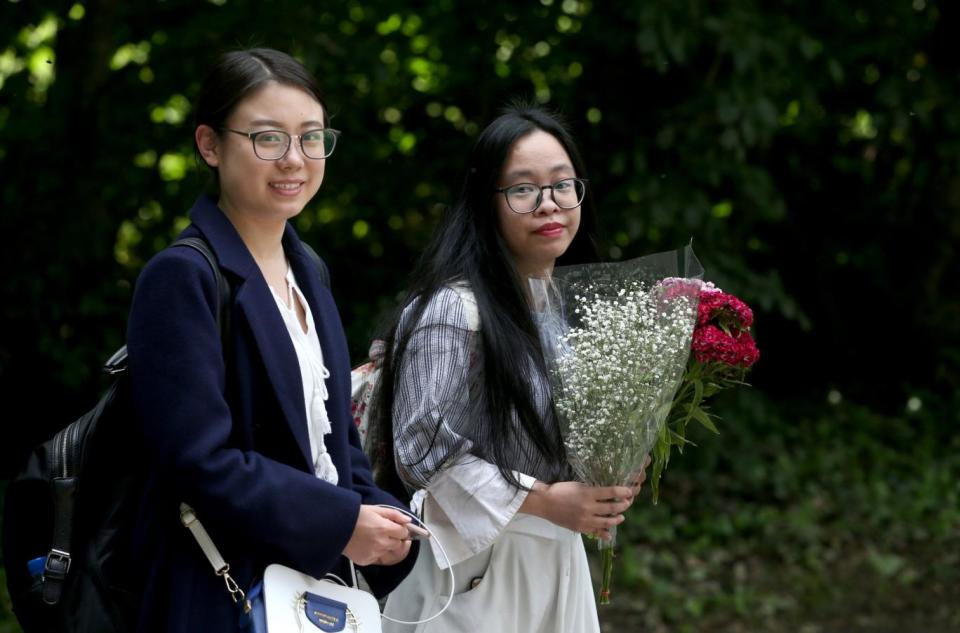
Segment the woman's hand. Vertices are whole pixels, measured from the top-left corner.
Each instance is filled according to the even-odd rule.
[[[538,516],[570,530],[593,535],[606,539],[610,538],[609,529],[623,522],[624,518],[623,513],[634,501],[634,489],[624,486],[594,487],[572,481],[547,484],[537,481],[521,506],[519,511]]]
[[[651,462],[651,459],[649,453],[645,458],[644,462],[639,472],[628,478],[635,497],[639,494],[641,488],[646,479],[646,470]]]
[[[624,522],[623,512],[632,505],[646,478],[646,469],[652,460],[647,456],[640,470],[628,479],[630,486],[593,487],[577,482],[560,482],[552,484],[536,482],[521,507],[519,511],[535,515],[572,530],[606,539],[611,537],[609,529]]]
[[[356,564],[361,566],[373,564],[386,565],[396,564],[404,559],[409,552],[411,544],[409,533],[406,526],[412,519],[397,510],[371,505],[361,505],[354,532],[342,553]]]

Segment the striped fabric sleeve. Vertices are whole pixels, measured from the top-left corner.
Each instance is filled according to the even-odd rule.
[[[434,474],[470,451],[472,443],[456,431],[467,424],[471,409],[469,405],[470,337],[476,334],[468,329],[462,301],[452,289],[442,287],[430,300],[419,322],[413,330],[398,370],[398,382],[393,405],[393,429],[397,470],[407,484],[418,489],[427,487]],[[415,304],[411,304],[405,311],[400,326],[413,311]]]
[[[469,328],[462,296],[445,287],[432,297],[414,331],[400,365],[400,380],[394,402],[394,435],[397,468],[407,484],[422,491],[415,496],[423,505],[432,527],[443,542],[453,565],[478,553],[490,545],[518,511],[529,491],[511,486],[495,465],[471,454],[472,442],[464,435],[470,424],[477,424],[470,416],[483,415],[484,407],[470,406],[471,355],[476,345],[469,337],[480,335]],[[533,487],[534,477],[515,471],[515,475],[525,488]],[[435,551],[438,563],[444,559]],[[404,317],[413,312],[410,307]]]

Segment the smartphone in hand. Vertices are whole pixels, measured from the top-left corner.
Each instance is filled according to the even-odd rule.
[[[422,540],[429,539],[430,533],[425,529],[419,526],[415,525],[412,522],[405,525],[407,526],[408,534],[410,539],[418,540]]]

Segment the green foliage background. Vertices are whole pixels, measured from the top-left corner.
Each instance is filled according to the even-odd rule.
[[[478,131],[512,98],[536,99],[564,112],[581,146],[601,213],[605,255],[616,260],[675,247],[691,239],[711,278],[755,307],[762,358],[751,377],[755,388],[716,400],[723,435],[693,437],[699,446],[671,461],[659,506],[638,503],[627,524],[612,608],[601,614],[605,625],[659,631],[960,631],[960,468],[957,407],[960,382],[960,300],[957,249],[960,238],[960,73],[952,51],[958,34],[958,9],[948,0],[749,1],[589,0],[388,2],[381,0],[310,2],[226,0],[141,3],[0,1],[0,235],[4,235],[0,393],[7,408],[2,431],[3,476],[12,475],[24,451],[89,406],[103,383],[96,367],[123,340],[126,309],[139,268],[184,226],[189,206],[208,181],[193,157],[190,102],[211,59],[223,49],[264,44],[292,52],[318,75],[343,138],[318,196],[296,220],[300,233],[326,257],[357,361],[458,184],[467,150]],[[17,631],[10,617],[6,595],[0,596],[0,631]]]

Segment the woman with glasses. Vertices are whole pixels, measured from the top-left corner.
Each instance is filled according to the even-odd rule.
[[[511,107],[481,133],[473,149],[459,199],[447,211],[422,258],[401,312],[388,329],[377,398],[371,418],[378,482],[399,494],[412,493],[412,506],[422,514],[449,554],[456,580],[455,595],[446,612],[421,630],[451,633],[479,631],[576,632],[600,631],[581,534],[609,537],[608,528],[620,524],[638,489],[629,487],[591,487],[572,481],[552,403],[546,368],[535,323],[537,309],[528,301],[527,278],[548,275],[556,264],[588,261],[596,257],[591,235],[593,208],[582,161],[572,138],[555,116],[537,107]],[[388,599],[385,615],[408,621],[430,616],[443,606],[448,592],[444,557],[426,545],[412,573]],[[385,631],[404,631],[385,622]]]
[[[272,49],[254,49],[224,54],[204,82],[196,104],[195,142],[200,157],[212,170],[218,193],[198,199],[190,212],[191,223],[180,236],[203,238],[214,254],[231,290],[222,332],[217,320],[221,300],[213,270],[201,253],[190,248],[167,248],[148,262],[137,283],[128,329],[129,372],[150,481],[134,539],[135,570],[144,582],[138,630],[206,632],[236,630],[240,611],[189,531],[180,523],[180,502],[191,505],[229,566],[229,575],[241,590],[249,587],[269,563],[281,563],[318,578],[330,572],[349,579],[347,558],[358,565],[377,596],[385,595],[408,573],[414,562],[406,515],[374,504],[403,505],[375,486],[350,414],[348,349],[337,309],[321,270],[290,223],[318,191],[338,138],[315,80],[295,59]]]

